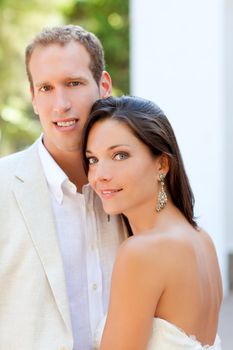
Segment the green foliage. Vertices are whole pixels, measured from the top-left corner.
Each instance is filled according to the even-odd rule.
[[[41,27],[53,24],[63,23],[63,18],[60,13],[58,7],[64,4],[65,1],[51,0],[49,2],[45,0],[26,0],[22,1],[8,0],[0,0],[0,21],[1,25],[0,36],[0,128],[0,155],[4,155],[25,147],[29,144],[33,142],[40,132],[40,125],[32,111],[30,99],[29,86],[25,72],[24,57],[24,51],[26,46],[37,32],[41,30]]]
[[[32,110],[30,99],[29,86],[26,75],[24,61],[24,51],[26,46],[34,36],[38,32],[44,27],[68,23],[78,24],[95,33],[99,37],[103,44],[106,55],[107,69],[110,73],[113,79],[114,89],[115,94],[128,93],[129,89],[128,78],[128,48],[129,44],[128,25],[128,0],[82,0],[78,1],[72,0],[24,0],[20,1],[12,0],[0,0],[0,21],[1,25],[0,32],[0,156],[23,148],[34,141],[40,132],[40,125]]]
[[[117,95],[125,94],[129,93],[129,37],[128,0],[80,0],[78,1],[73,1],[73,6],[67,6],[64,10],[67,23],[74,23],[83,26],[88,30],[94,32],[99,38],[103,44],[105,53],[106,64],[106,68],[110,73],[113,81],[114,91]]]

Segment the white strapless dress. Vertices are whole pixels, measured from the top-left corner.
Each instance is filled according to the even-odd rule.
[[[151,337],[148,346],[147,350],[207,350],[221,350],[221,344],[220,339],[217,334],[214,345],[211,346],[207,345],[203,345],[197,340],[195,336],[190,336],[180,329],[173,324],[165,320],[158,318],[154,318],[153,323],[153,328]],[[95,350],[99,350],[100,346],[100,343],[106,319],[106,317],[99,325],[95,333],[93,349]]]

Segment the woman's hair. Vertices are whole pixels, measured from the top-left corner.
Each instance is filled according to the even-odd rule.
[[[104,99],[97,100],[93,106],[91,113],[84,127],[83,134],[83,163],[86,174],[88,171],[88,161],[85,154],[88,136],[93,125],[98,121],[109,118],[126,124],[137,138],[146,145],[152,154],[156,157],[165,154],[169,159],[169,171],[166,177],[166,185],[174,205],[182,212],[190,224],[197,229],[197,224],[194,218],[194,214],[193,210],[194,204],[194,197],[184,167],[183,162],[174,132],[167,118],[161,109],[157,105],[150,101],[142,98],[131,96],[123,96],[121,97],[111,97]]]

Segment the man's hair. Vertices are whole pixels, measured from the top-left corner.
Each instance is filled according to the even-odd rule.
[[[105,67],[104,53],[102,45],[99,39],[92,33],[87,31],[83,28],[79,26],[75,25],[65,25],[63,26],[58,26],[50,28],[44,28],[32,41],[26,48],[25,53],[25,61],[27,74],[32,90],[33,88],[33,83],[32,78],[29,67],[30,60],[34,49],[38,46],[42,46],[46,47],[52,44],[58,44],[63,46],[73,41],[79,43],[85,47],[90,56],[90,69],[95,80],[98,86],[103,71]]]

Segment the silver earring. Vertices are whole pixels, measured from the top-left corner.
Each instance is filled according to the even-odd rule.
[[[160,175],[159,173],[159,177],[161,182],[161,189],[158,195],[158,198],[156,207],[156,211],[159,212],[161,211],[161,209],[165,208],[165,207],[167,203],[167,195],[164,189],[165,184],[164,186],[165,175],[161,173]]]

